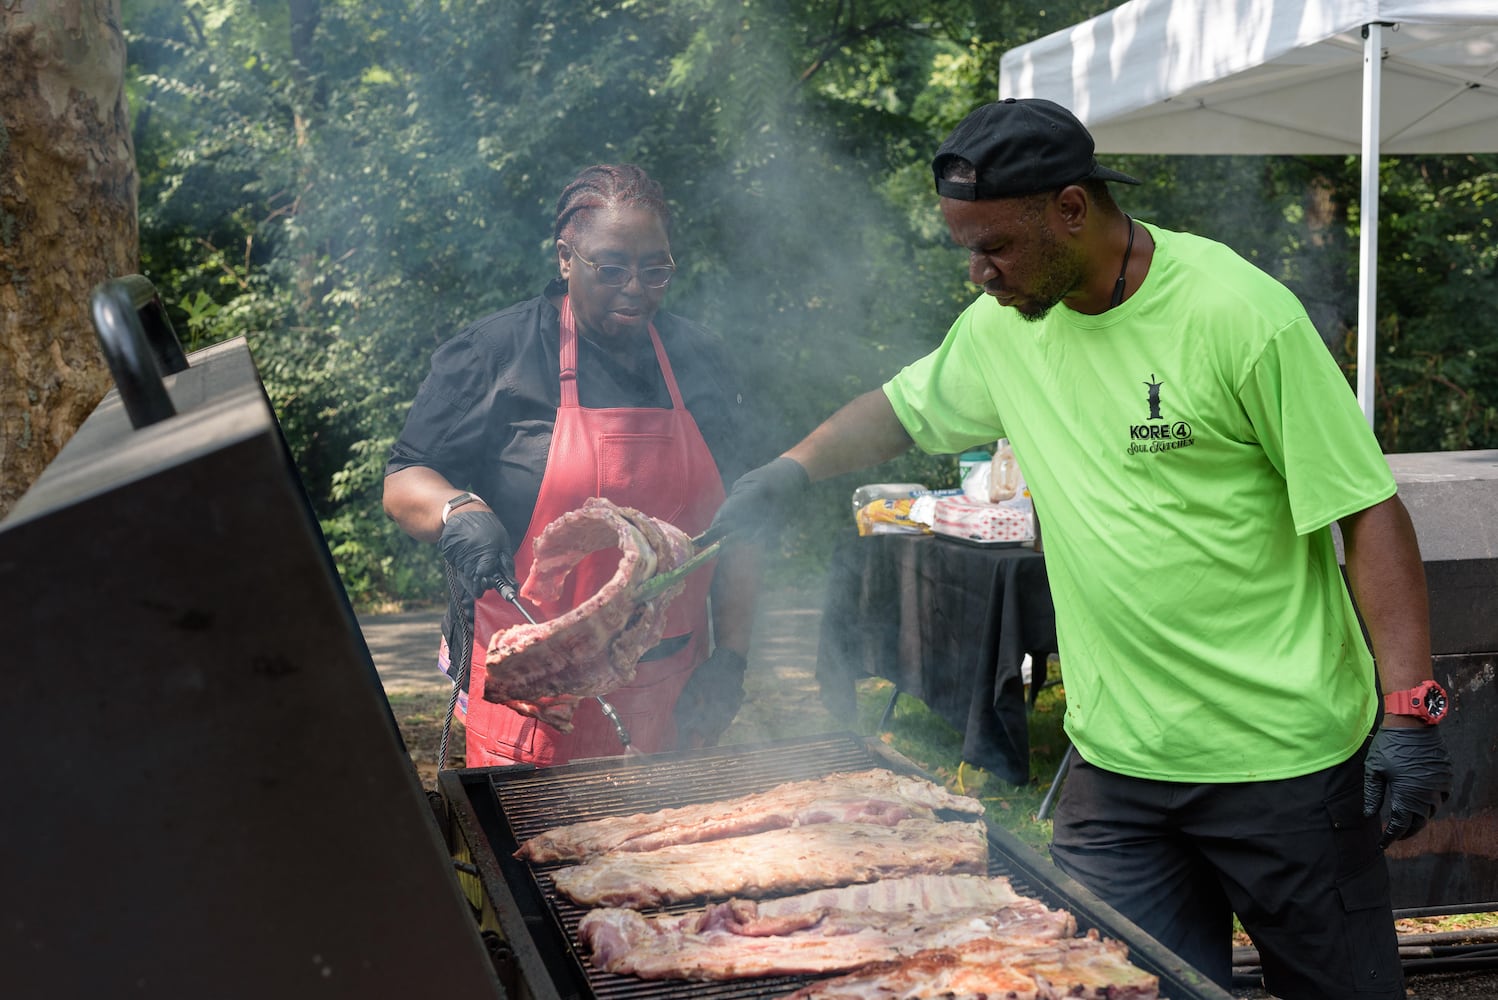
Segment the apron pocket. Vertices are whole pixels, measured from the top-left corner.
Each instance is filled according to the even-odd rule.
[[[686,481],[687,473],[684,448],[671,435],[643,434],[603,434],[596,443],[597,479],[599,494],[619,505],[633,507],[661,520],[675,523],[685,508],[685,499],[671,499],[672,486]]]

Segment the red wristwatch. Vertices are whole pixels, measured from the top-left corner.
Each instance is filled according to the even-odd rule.
[[[1438,724],[1448,714],[1449,700],[1446,690],[1434,680],[1427,680],[1409,689],[1389,693],[1384,696],[1384,710],[1386,714],[1414,716],[1431,725]]]

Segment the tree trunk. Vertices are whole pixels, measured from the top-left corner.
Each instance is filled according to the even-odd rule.
[[[6,514],[98,402],[111,383],[89,316],[89,295],[96,283],[138,270],[137,180],[124,96],[125,45],[121,29],[119,0],[6,0],[0,3],[0,260],[0,518]]]

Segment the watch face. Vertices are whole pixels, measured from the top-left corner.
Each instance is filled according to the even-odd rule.
[[[1387,695],[1384,704],[1386,713],[1397,715],[1413,716],[1432,725],[1439,723],[1448,713],[1450,705],[1448,693],[1435,680],[1427,680],[1411,688]]]

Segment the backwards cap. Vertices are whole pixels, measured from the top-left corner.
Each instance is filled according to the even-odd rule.
[[[1099,165],[1094,157],[1095,143],[1089,132],[1070,111],[1046,99],[1008,99],[983,106],[968,115],[942,144],[932,162],[937,191],[941,196],[970,201],[1007,198],[1055,190],[1088,178],[1135,184],[1140,180]],[[942,179],[949,163],[958,157],[976,168],[976,182],[963,182]]]

